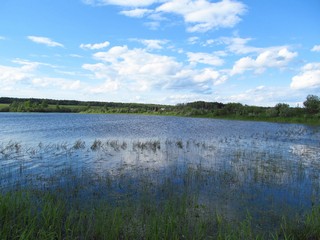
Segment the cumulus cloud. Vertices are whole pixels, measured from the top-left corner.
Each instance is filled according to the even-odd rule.
[[[316,88],[320,88],[320,63],[308,63],[301,69],[301,73],[300,74],[293,77],[292,80],[290,87],[293,89],[301,89]]]
[[[62,90],[77,90],[81,88],[81,82],[78,80],[69,80],[61,78],[45,77],[40,77],[42,78],[37,77],[32,79],[32,84],[37,87],[41,87],[45,88],[50,87],[56,87]]]
[[[289,51],[286,47],[278,47],[274,48],[266,49],[258,55],[256,59],[249,57],[244,57],[237,61],[234,65],[230,73],[232,75],[241,74],[245,72],[246,71],[253,71],[256,73],[260,73],[264,72],[267,68],[281,68],[286,66],[291,60],[297,56],[297,54],[298,53]]]
[[[213,52],[212,54],[200,52],[187,52],[188,60],[191,64],[195,64],[200,63],[215,66],[220,66],[224,64],[224,60],[222,59],[217,55],[216,56]]]
[[[227,45],[227,50],[233,53],[240,54],[257,53],[263,51],[263,48],[253,47],[254,46],[249,46],[246,44],[252,40],[252,38],[231,37],[223,37],[219,39],[216,42],[222,43]]]
[[[152,30],[156,30],[160,27],[160,23],[157,21],[148,21],[150,22],[145,22],[144,25],[150,29]]]
[[[188,41],[188,43],[192,45],[197,43],[199,41],[199,37],[193,36],[194,37],[189,37],[187,41]]]
[[[205,32],[213,29],[233,27],[242,20],[240,18],[246,11],[246,6],[238,0],[222,0],[218,2],[211,2],[207,0],[142,0],[138,1],[134,0],[83,0],[84,3],[94,5],[117,5],[126,8],[119,13],[129,17],[141,18],[146,16],[150,19],[155,20],[148,23],[153,23],[152,27],[155,28],[155,22],[163,20],[162,15],[166,15],[170,14],[177,15],[183,18],[185,23],[187,24],[187,31],[192,32]]]
[[[121,14],[129,17],[140,18],[144,17],[144,16],[153,12],[152,10],[148,9],[136,8],[138,9],[128,10],[124,10],[119,13]]]
[[[150,50],[154,50],[152,49],[159,50],[163,49],[163,45],[167,44],[170,41],[166,40],[149,39],[133,39],[133,40],[141,43],[146,46],[147,49]]]
[[[107,41],[104,41],[106,42],[91,44],[82,44],[81,43],[80,48],[85,49],[96,50],[105,48],[109,46],[111,44]]]
[[[20,81],[26,80],[32,77],[34,72],[40,64],[36,62],[31,62],[20,60],[16,60],[12,62],[19,64],[20,66],[17,67],[0,65],[0,84],[4,86],[5,85],[12,85]]]
[[[101,52],[94,54],[94,57],[105,62],[111,63],[116,66],[120,73],[126,75],[139,73],[140,74],[162,75],[173,74],[181,66],[171,57],[160,55],[152,54],[143,49],[130,49],[126,46],[119,46],[111,49],[107,52]]]
[[[96,87],[94,87],[90,89],[89,90],[90,93],[94,93],[94,94],[98,93],[99,94],[109,92],[113,92],[118,90],[120,86],[119,82],[111,80],[107,80],[102,84]]]
[[[49,38],[45,37],[35,36],[28,36],[27,38],[32,41],[39,44],[43,44],[50,47],[64,47],[64,45],[60,43],[54,41]]]
[[[222,45],[226,45],[226,51],[230,52],[231,53],[243,55],[244,54],[255,53],[259,53],[265,50],[264,48],[255,47],[253,46],[249,46],[248,43],[254,39],[250,38],[243,38],[236,36],[234,37],[222,37],[215,39],[209,39],[202,43],[202,46]]]
[[[316,52],[320,52],[320,45],[316,45],[310,50]]]
[[[216,101],[229,102],[239,102],[244,104],[260,106],[274,106],[280,102],[285,102],[293,106],[297,105],[297,99],[302,97],[293,90],[286,87],[270,87],[261,85],[256,87],[250,88],[241,92],[230,94],[230,92],[225,96],[221,95],[215,98]]]
[[[127,7],[142,7],[151,5],[154,3],[160,2],[158,1],[160,0],[84,0],[82,1],[86,4],[95,5],[115,5]]]
[[[84,64],[82,68],[93,73],[92,78],[98,79],[104,82],[100,87],[101,91],[97,88],[92,91],[97,92],[106,92],[112,90],[121,90],[125,89],[129,91],[138,91],[143,92],[163,89],[176,91],[178,89],[187,92],[195,92],[205,94],[211,93],[214,85],[220,84],[227,80],[226,76],[217,70],[214,70],[209,67],[203,68],[197,68],[191,65],[185,65],[184,63],[177,61],[174,57],[151,53],[147,49],[137,48],[131,49],[126,46],[116,46],[104,52],[98,52],[92,55],[98,62],[94,64]]]
[[[0,89],[7,94],[9,93],[14,95],[20,92],[24,97],[27,91],[31,96],[39,96],[40,92],[44,91],[54,88],[59,91],[69,91],[82,90],[84,86],[80,80],[76,80],[64,78],[48,77],[41,71],[41,67],[55,68],[55,66],[46,63],[34,62],[26,60],[20,59],[16,59],[11,61],[18,66],[8,66],[0,65]],[[43,89],[39,92],[39,88]],[[23,91],[19,90],[23,89]]]
[[[232,27],[236,25],[241,20],[240,16],[244,14],[246,10],[246,6],[242,3],[237,1],[231,0],[223,0],[219,2],[210,2],[206,0],[197,0],[193,1],[187,0],[172,0],[166,2],[157,8],[156,10],[160,12],[167,13],[171,13],[182,16],[185,22],[189,25],[187,29],[190,32],[205,32],[212,29],[221,28]]]
[[[12,84],[18,81],[24,80],[30,76],[30,74],[29,70],[24,67],[16,67],[4,66],[0,65],[0,82],[6,84]]]

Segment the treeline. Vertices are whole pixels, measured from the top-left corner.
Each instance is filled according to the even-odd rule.
[[[152,104],[129,103],[107,102],[87,101],[65,100],[44,99],[32,98],[18,98],[0,97],[0,104],[2,104],[2,109],[0,105],[0,111],[5,112],[72,112],[76,113],[83,112],[90,112],[105,113],[112,112],[117,113],[135,112],[139,113],[151,111],[157,111],[162,108],[169,107],[173,107],[171,106]]]
[[[291,107],[285,103],[279,103],[272,107],[265,107],[244,105],[240,103],[227,103],[198,101],[189,103],[178,104],[174,106],[170,105],[149,104],[131,103],[102,102],[88,101],[62,100],[27,98],[14,98],[4,97],[0,98],[0,111],[5,112],[57,112],[90,113],[131,113],[169,115],[201,117],[227,118],[232,119],[278,121],[279,122],[301,122],[320,123],[320,98],[315,95],[308,95],[302,107]]]

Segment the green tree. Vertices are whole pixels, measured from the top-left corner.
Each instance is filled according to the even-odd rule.
[[[269,107],[266,111],[266,116],[269,117],[277,117],[278,116],[278,112],[276,108],[274,107],[270,108]]]
[[[305,103],[303,103],[307,112],[311,114],[315,114],[320,112],[320,100],[318,96],[314,95],[308,95],[306,101],[303,102]]]
[[[281,117],[289,117],[291,114],[290,108],[288,104],[282,103],[278,103],[275,107],[275,109],[277,113],[278,116]]]
[[[28,100],[24,102],[24,108],[26,111],[30,111],[32,107],[32,104],[30,100]]]
[[[48,106],[48,101],[46,100],[42,100],[41,103],[41,108],[44,109],[48,108],[49,104]]]

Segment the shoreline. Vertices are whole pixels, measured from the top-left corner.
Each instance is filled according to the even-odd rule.
[[[211,114],[197,115],[190,115],[178,114],[171,112],[143,112],[139,113],[131,112],[110,112],[88,111],[81,111],[77,112],[69,111],[71,112],[61,111],[7,111],[3,111],[2,112],[0,108],[0,113],[27,113],[25,114],[32,113],[38,113],[49,114],[53,113],[86,114],[103,114],[108,115],[108,114],[112,115],[117,114],[121,115],[156,116],[161,116],[191,118],[215,119],[218,120],[242,121],[263,122],[270,123],[293,124],[300,124],[312,126],[320,126],[320,118],[294,117],[267,117],[251,116],[253,117],[245,116],[234,116],[230,115],[224,116],[215,116]]]

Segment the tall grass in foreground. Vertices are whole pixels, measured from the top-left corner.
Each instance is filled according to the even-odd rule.
[[[223,216],[218,214],[210,216],[202,213],[206,211],[204,206],[198,205],[196,199],[191,199],[185,195],[180,198],[172,198],[160,204],[155,203],[146,198],[134,203],[129,202],[119,205],[110,205],[107,201],[102,201],[97,205],[82,207],[75,205],[68,205],[63,197],[57,194],[35,190],[10,192],[0,196],[0,239],[320,239],[320,208],[314,208],[311,214],[306,215],[304,219],[288,220],[284,219],[279,229],[268,233],[258,233],[252,229],[252,219],[249,214],[247,218],[239,223],[231,223],[225,220]]]

